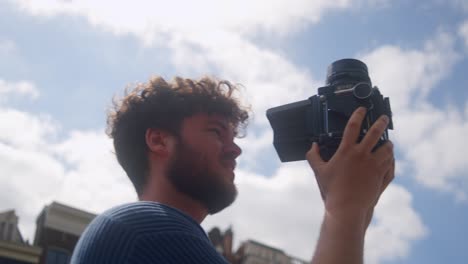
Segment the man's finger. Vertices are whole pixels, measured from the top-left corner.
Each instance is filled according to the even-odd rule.
[[[393,159],[392,162],[391,168],[388,170],[384,177],[384,179],[383,184],[381,189],[381,193],[383,193],[387,187],[393,180],[395,176],[395,159]]]
[[[322,164],[326,163],[322,158],[320,155],[319,147],[317,143],[314,142],[311,148],[306,154],[306,158],[308,161],[310,165],[314,170],[314,171],[319,168]]]
[[[382,185],[380,189],[380,192],[376,200],[373,202],[372,207],[373,208],[376,206],[382,194],[386,189],[390,183],[391,183],[394,178],[395,166],[395,161],[393,158],[393,164],[387,171],[383,179]]]
[[[366,134],[363,140],[361,141],[360,146],[365,151],[366,151],[370,152],[374,147],[382,136],[389,123],[389,119],[387,116],[383,115],[375,122]]]
[[[314,142],[311,148],[307,153],[306,155],[306,159],[307,159],[314,172],[315,176],[320,192],[322,198],[325,202],[325,196],[324,187],[321,183],[321,180],[319,179],[320,175],[319,171],[321,166],[322,166],[327,163],[321,158],[320,154],[319,147],[317,143]]]
[[[359,108],[355,110],[348,121],[343,134],[343,138],[341,142],[340,147],[343,147],[352,145],[356,144],[357,141],[361,130],[362,124],[363,121],[366,115],[366,111],[367,111],[365,107],[359,107]]]
[[[373,155],[377,163],[380,164],[384,161],[388,159],[392,159],[394,156],[394,150],[393,152],[394,147],[392,142],[391,141],[387,141],[377,149]]]

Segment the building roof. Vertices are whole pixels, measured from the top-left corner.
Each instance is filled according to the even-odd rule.
[[[283,250],[269,246],[260,242],[253,240],[250,239],[243,243],[249,243],[254,244],[261,247],[267,248],[271,250],[275,251],[279,253],[285,254]]]
[[[0,221],[5,221],[12,220],[17,221],[18,217],[16,215],[15,210],[11,209],[12,210],[3,211],[5,212],[0,212]]]
[[[1,212],[0,215],[0,240],[6,241],[23,244],[25,243],[21,233],[18,227],[18,217],[15,212],[15,210],[7,210],[9,211]]]
[[[88,212],[60,203],[54,201],[49,205],[44,207],[37,219],[37,224],[40,225],[42,224],[46,227],[60,231],[73,234],[78,236],[82,234],[87,225],[97,216],[95,214]]]

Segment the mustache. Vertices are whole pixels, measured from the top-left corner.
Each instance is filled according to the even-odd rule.
[[[222,160],[231,161],[235,161],[235,159],[239,156],[237,155],[233,152],[225,152],[227,153],[223,153],[221,157]]]
[[[222,163],[231,165],[234,168],[236,168],[237,164],[236,160],[236,156],[237,155],[228,153],[229,154],[224,154],[221,158]]]

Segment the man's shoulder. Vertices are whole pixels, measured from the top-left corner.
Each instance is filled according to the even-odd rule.
[[[179,210],[169,206],[156,202],[142,201],[137,202],[129,203],[114,207],[102,213],[99,217],[102,217],[123,223],[130,223],[142,217],[147,218],[152,218],[152,220],[164,220],[170,218],[178,218],[190,221],[190,217]]]
[[[182,212],[174,208],[161,204],[153,202],[136,202],[118,206],[110,209],[101,214],[90,223],[81,237],[75,250],[72,263],[123,263],[130,259],[135,258],[135,254],[140,255],[141,251],[154,251],[161,255],[163,251],[160,252],[154,248],[163,248],[164,245],[171,245],[178,241],[185,241],[192,238],[196,241],[202,241],[208,245],[209,241],[204,231],[198,223],[189,216]],[[152,248],[147,248],[150,244]],[[171,248],[171,252],[175,250]]]
[[[141,201],[139,202],[129,203],[112,208],[99,215],[96,222],[105,222],[114,224],[133,231],[134,232],[142,229],[148,232],[189,231],[193,232],[195,228],[197,232],[201,231],[204,235],[204,231],[196,221],[188,215],[177,209],[160,203],[154,202]]]

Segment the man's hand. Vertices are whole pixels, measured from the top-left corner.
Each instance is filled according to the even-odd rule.
[[[325,205],[325,218],[313,262],[318,263],[362,263],[362,256],[365,232],[372,218],[373,210],[380,196],[394,177],[395,166],[394,162],[393,143],[387,142],[373,152],[372,150],[378,142],[388,125],[388,117],[382,116],[374,123],[360,143],[357,142],[360,133],[361,125],[366,114],[366,108],[359,108],[351,116],[345,129],[341,143],[333,157],[327,163],[321,158],[318,145],[314,144],[306,155],[307,159],[313,170]]]
[[[365,108],[359,108],[353,114],[349,120],[344,132],[342,141],[338,149],[330,161],[326,162],[322,160],[317,144],[314,144],[306,156],[314,172],[325,204],[325,208],[328,213],[335,217],[342,217],[346,218],[351,217],[372,215],[372,211],[382,193],[394,177],[394,166],[393,143],[387,142],[374,152],[371,151],[377,143],[388,125],[388,117],[383,116],[377,120],[360,143],[357,143],[360,132],[362,122],[366,114]]]

